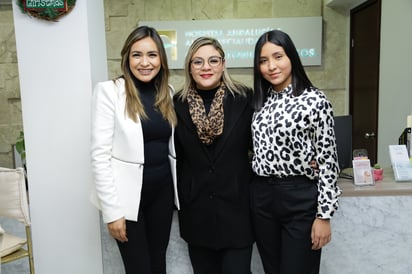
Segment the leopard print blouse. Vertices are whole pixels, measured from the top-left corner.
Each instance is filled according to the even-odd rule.
[[[318,204],[317,217],[326,219],[331,217],[338,207],[338,201],[341,191],[336,184],[340,170],[338,165],[334,130],[333,112],[332,107],[323,92],[315,88],[306,90],[299,96],[293,96],[291,84],[281,92],[270,91],[263,108],[253,114],[252,127],[254,156],[251,164],[256,175],[282,177],[303,175],[318,182]],[[319,173],[310,167],[310,162],[314,159],[318,163]]]

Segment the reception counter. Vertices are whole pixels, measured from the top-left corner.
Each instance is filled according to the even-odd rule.
[[[355,186],[352,180],[340,179],[338,184],[343,191],[339,208],[332,220],[332,242],[325,247],[322,254],[321,273],[330,274],[347,274],[351,273],[372,274],[412,274],[412,182],[395,182],[391,168],[384,170],[384,179],[371,186]]]
[[[394,182],[391,169],[384,169],[384,180],[376,182],[374,186],[355,186],[352,180],[340,179],[338,184],[343,190],[339,208],[332,220],[332,241],[322,251],[321,274],[412,274],[412,182]],[[192,272],[185,242],[180,238],[176,213],[173,220],[170,242],[167,255],[168,274],[188,274]],[[108,235],[105,225],[102,225],[102,231],[104,266],[104,274],[117,274],[124,273],[116,245],[113,239]],[[252,274],[264,274],[258,253],[255,246],[252,258]]]
[[[357,186],[353,184],[353,180],[349,179],[339,178],[338,184],[341,188],[343,192],[342,196],[345,197],[373,196],[408,196],[412,195],[412,182],[395,182],[393,172],[391,168],[385,168],[383,180],[376,181],[374,185]],[[345,174],[352,175],[352,169],[347,169],[343,171]]]

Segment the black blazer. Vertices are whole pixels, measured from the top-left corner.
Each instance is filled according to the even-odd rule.
[[[175,141],[177,160],[177,178],[178,190],[181,208],[179,212],[179,221],[181,237],[189,244],[216,249],[223,248],[241,248],[252,244],[254,240],[253,236],[250,209],[250,185],[252,177],[252,170],[248,155],[251,148],[251,119],[253,111],[250,103],[251,97],[251,90],[247,90],[247,97],[235,96],[226,91],[224,102],[224,127],[222,135],[214,141],[211,148],[206,147],[200,140],[190,116],[187,102],[181,102],[175,98],[174,102],[179,124],[175,127]]]

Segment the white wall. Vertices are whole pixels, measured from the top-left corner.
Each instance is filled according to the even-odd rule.
[[[398,138],[404,128],[406,127],[407,115],[412,114],[412,57],[411,53],[412,45],[412,0],[382,0],[381,35],[380,70],[379,99],[378,152],[378,162],[385,166],[390,166],[390,160],[388,150],[388,145],[398,143]]]
[[[30,17],[22,13],[13,0],[13,8],[24,128],[26,144],[27,162],[33,237],[34,257],[36,273],[47,274],[84,274],[103,274],[99,220],[98,212],[90,204],[88,198],[91,185],[91,176],[89,156],[90,124],[90,107],[91,91],[96,81],[107,79],[107,71],[103,0],[90,0],[88,1],[77,1],[74,10],[57,22],[50,22]]]

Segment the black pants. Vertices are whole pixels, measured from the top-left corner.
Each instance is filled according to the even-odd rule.
[[[263,264],[264,269],[266,274],[309,274],[319,273],[321,250],[311,250],[311,228],[316,215],[317,207],[317,198],[318,194],[316,182],[301,176],[278,179],[256,176],[254,180],[252,195],[252,208],[257,247]]]
[[[197,246],[189,245],[188,249],[191,262],[193,268],[194,274],[251,274],[250,268],[252,251],[252,245],[244,248],[232,248],[216,250]]]
[[[162,186],[158,189],[145,190],[144,185],[143,187],[139,212],[138,222],[126,221],[126,227],[128,242],[124,243],[117,242],[121,254],[125,269],[127,274],[166,274],[166,252],[169,240],[173,211],[173,203],[174,196],[172,183]]]

